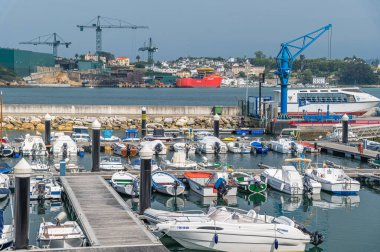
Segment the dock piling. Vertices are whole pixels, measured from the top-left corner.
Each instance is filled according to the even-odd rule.
[[[46,114],[45,117],[45,144],[46,146],[50,146],[51,144],[51,119],[52,119],[50,115],[48,114]]]
[[[14,219],[14,249],[27,249],[29,244],[29,207],[30,201],[29,197],[30,189],[30,178],[32,170],[28,162],[23,158],[16,164],[14,168],[15,182],[15,196]]]
[[[101,125],[99,121],[97,120],[95,120],[92,124],[92,172],[95,172],[100,171],[100,131]]]
[[[348,118],[347,114],[344,114],[342,117],[342,143],[347,144],[348,142],[348,122],[349,118]]]
[[[141,138],[144,138],[146,135],[146,130],[147,132],[146,125],[146,118],[147,120],[146,113],[146,107],[142,107],[141,114],[142,118],[141,127]]]
[[[220,116],[216,113],[213,118],[214,120],[214,136],[219,138],[219,128]]]
[[[152,157],[154,153],[153,152],[149,147],[145,146],[140,150],[139,156],[140,155],[141,160],[140,173],[140,214],[143,215],[145,210],[151,206],[151,163]]]

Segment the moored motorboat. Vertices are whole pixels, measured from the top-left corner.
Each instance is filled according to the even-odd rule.
[[[138,177],[127,172],[120,171],[122,172],[117,172],[113,174],[110,182],[112,186],[117,192],[130,196],[138,196],[139,192],[139,184]]]
[[[66,157],[69,156],[73,156],[77,155],[78,151],[78,148],[76,143],[70,136],[62,134],[63,135],[59,135],[55,141],[53,142],[52,149],[52,153],[57,156],[62,156]]]
[[[50,174],[45,176],[39,175],[31,178],[30,183],[30,199],[33,200],[47,200],[45,199],[60,200],[61,198],[61,193],[62,189],[55,179],[52,174]]]
[[[154,154],[159,155],[166,155],[167,151],[167,148],[161,140],[155,140],[151,141],[144,141],[139,144],[139,149],[141,149],[145,146],[149,147],[154,153]]]
[[[304,147],[301,145],[290,139],[286,138],[280,138],[277,140],[273,140],[268,143],[273,151],[285,154],[290,154],[288,153],[297,154],[301,153],[304,151]]]
[[[237,251],[246,252],[278,251],[304,251],[308,242],[317,246],[323,242],[322,235],[317,232],[309,232],[306,228],[287,217],[283,216],[277,217],[257,214],[254,210],[246,211],[240,209],[223,207],[218,207],[208,213],[208,219],[193,220],[191,219],[182,221],[174,220],[158,223],[156,226],[158,231],[166,234],[178,242],[187,249],[223,251],[233,252]]]
[[[9,157],[13,155],[14,151],[14,149],[10,144],[6,143],[1,143],[0,148],[0,156],[3,157]]]
[[[4,174],[0,174],[0,200],[5,198],[8,197],[8,196],[10,192],[9,185],[10,187],[10,180],[8,176],[9,175]]]
[[[240,142],[231,142],[227,144],[228,150],[228,151],[232,153],[243,154],[249,154],[251,151],[251,147],[247,144]]]
[[[183,152],[174,152],[173,156],[171,160],[163,160],[160,165],[162,169],[172,169],[191,170],[195,170],[197,167],[197,163],[194,161],[187,159],[186,158],[186,154]]]
[[[114,135],[113,134],[113,130],[102,130],[102,135],[100,137],[100,141],[105,142],[119,142],[120,140],[120,138]]]
[[[151,175],[152,181],[152,187],[155,191],[173,196],[181,195],[184,192],[185,188],[184,184],[177,178],[173,175],[162,171],[157,171]]]
[[[50,170],[48,165],[45,162],[44,164],[41,160],[35,161],[37,160],[33,161],[32,161],[30,165],[31,169],[35,172],[41,172],[48,171]]]
[[[129,165],[128,169],[136,170],[140,170],[141,166],[141,159],[137,158],[139,159],[134,159],[130,165]],[[153,158],[151,161],[151,170],[152,172],[158,170],[159,168],[156,161]]]
[[[267,187],[267,186],[265,182],[261,180],[259,176],[253,176],[243,172],[232,172],[231,175],[232,178],[235,182],[240,190],[246,191],[254,193],[261,193],[265,191]]]
[[[66,218],[66,214],[62,211],[55,219],[56,223],[48,222],[43,221],[40,226],[37,239],[39,247],[47,249],[62,248],[70,248],[81,247],[85,245],[85,236],[82,230],[76,221],[67,221],[63,222]]]
[[[203,220],[207,218],[207,214],[200,210],[196,210],[184,211],[177,212],[167,211],[150,208],[149,208],[144,211],[144,216],[150,223],[155,224],[167,221],[175,220],[180,221],[186,221],[190,219],[191,219],[195,221],[199,220]]]
[[[125,130],[125,132],[126,135],[120,139],[124,142],[136,142],[140,140],[140,138],[138,136],[138,130],[136,129],[129,129]]]
[[[217,196],[221,197],[228,196],[235,196],[237,193],[237,186],[234,181],[228,178],[228,172],[217,172],[213,173],[209,172],[202,172],[196,171],[198,172],[184,172],[184,176],[189,184],[191,189],[192,190],[201,195],[207,197],[213,197]]]
[[[209,162],[207,157],[203,156],[202,159],[202,161],[197,163],[198,167],[201,169],[216,169],[221,167],[221,164],[219,163],[213,162]]]
[[[271,187],[279,191],[289,194],[303,194],[303,181],[302,177],[298,172],[294,166],[290,165],[285,165],[279,169],[273,168],[275,169],[265,169],[262,175],[264,178],[266,183]]]
[[[213,136],[206,136],[201,140],[197,142],[197,149],[198,153],[213,154],[223,154],[227,153],[228,147],[227,149],[227,145],[218,138]]]
[[[43,156],[48,154],[46,150],[46,147],[43,140],[41,136],[32,136],[28,134],[27,134],[21,148],[23,155],[28,156]]]
[[[343,195],[348,195],[357,194],[360,189],[360,183],[346,175],[343,169],[334,168],[326,167],[327,168],[321,167],[323,168],[313,168],[305,170],[305,175],[310,178],[319,182],[322,186],[322,190],[330,192],[334,194]]]
[[[137,147],[135,145],[131,144],[127,144],[118,142],[119,143],[113,143],[112,145],[113,153],[116,155],[124,157],[133,157],[137,155],[138,151]]]
[[[121,161],[121,159],[120,157],[108,156],[103,156],[105,157],[101,157],[99,166],[100,170],[109,171],[117,171],[124,170],[125,168]]]
[[[263,142],[256,140],[255,141],[251,141],[250,143],[252,152],[254,152],[258,154],[267,154],[268,152],[268,146],[264,145]]]
[[[173,149],[175,152],[179,152],[182,151],[189,154],[195,154],[196,148],[194,145],[188,143],[180,142],[178,143],[173,144]]]

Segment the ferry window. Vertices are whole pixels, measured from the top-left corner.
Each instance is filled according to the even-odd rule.
[[[299,91],[302,93],[307,93],[307,91]]]
[[[223,228],[214,226],[202,226],[204,227],[199,227],[196,229],[200,229],[213,230],[223,230]]]
[[[338,90],[332,90],[329,92],[338,92]]]
[[[330,92],[327,90],[320,90],[320,92]]]
[[[315,90],[310,90],[310,92],[314,92],[314,93],[319,91]]]

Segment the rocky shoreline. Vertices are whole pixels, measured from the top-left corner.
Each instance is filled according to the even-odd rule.
[[[103,129],[123,130],[133,128],[141,128],[141,118],[129,118],[121,116],[104,117],[104,116],[96,118],[95,117],[80,116],[76,117],[68,116],[52,116],[51,126],[52,124],[52,130],[65,131],[71,131],[74,126],[86,126],[90,128],[92,122],[96,119],[101,123]],[[180,128],[187,128],[208,129],[213,127],[213,121],[212,116],[201,116],[197,117],[180,116],[176,117],[147,117],[147,123],[155,123],[160,124],[167,128],[175,129]],[[45,130],[44,121],[45,121],[44,116],[5,116],[3,119],[2,126],[4,130],[36,130],[41,132]],[[239,117],[225,116],[221,116],[220,121],[220,128],[237,128],[239,124]]]

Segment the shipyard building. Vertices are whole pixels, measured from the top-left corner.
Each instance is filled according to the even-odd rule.
[[[22,77],[30,75],[32,73],[37,71],[37,67],[54,67],[55,63],[55,59],[52,54],[35,52],[23,50],[4,48],[0,48],[0,65],[8,69],[14,71],[18,75]]]

